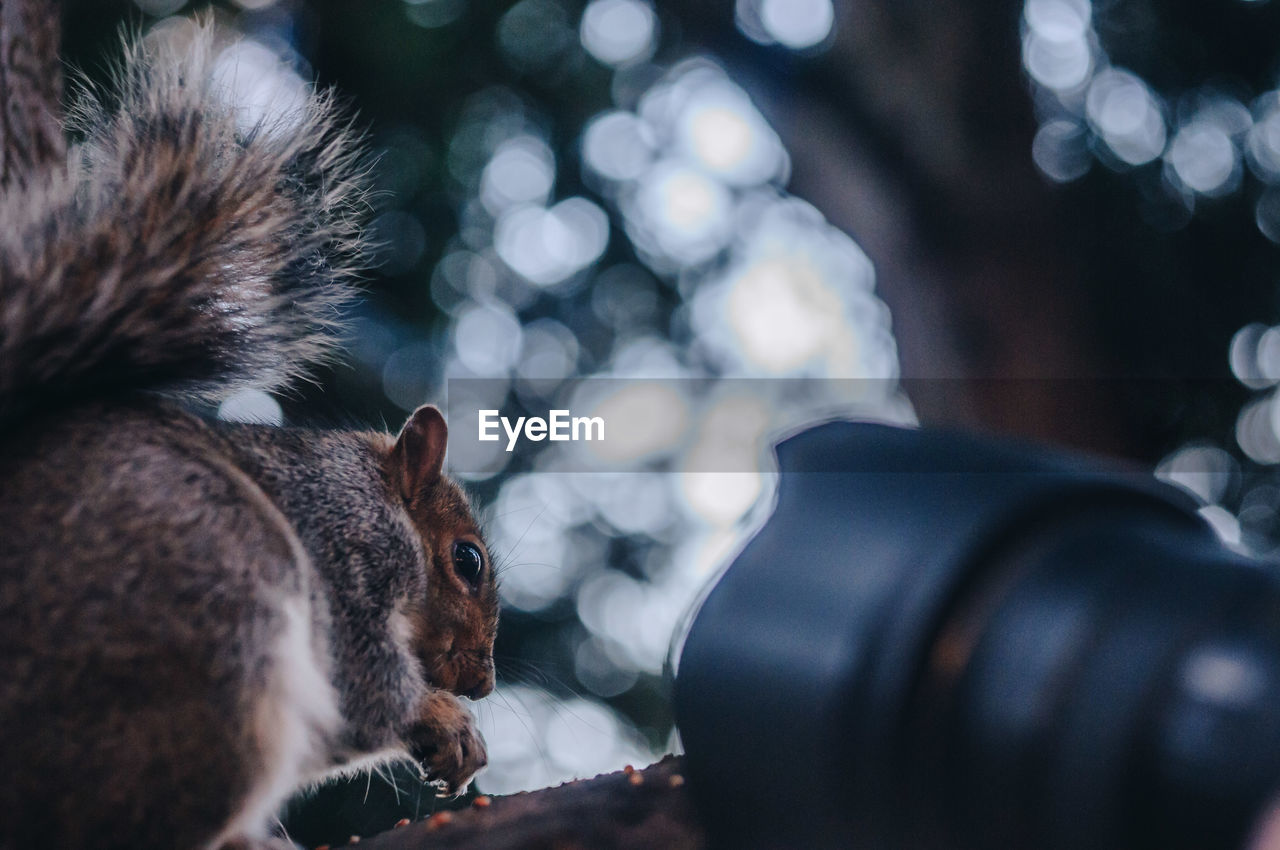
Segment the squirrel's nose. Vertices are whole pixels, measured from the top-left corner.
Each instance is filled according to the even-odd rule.
[[[477,700],[483,698],[493,691],[494,687],[493,677],[487,676],[478,684],[461,694],[471,700]]]
[[[472,665],[462,665],[462,669],[458,669],[452,692],[472,700],[478,700],[488,695],[494,690],[496,677],[494,664],[491,657],[485,659],[480,663]]]
[[[494,690],[496,676],[493,662],[490,660],[479,669],[472,671],[474,675],[473,683],[470,688],[460,691],[463,696],[476,701],[486,696]],[[464,686],[472,683],[467,681],[461,681],[458,686]]]

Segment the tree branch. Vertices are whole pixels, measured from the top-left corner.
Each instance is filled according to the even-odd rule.
[[[684,783],[681,758],[669,757],[643,771],[622,771],[538,791],[493,798],[488,806],[437,814],[428,819],[363,840],[360,846],[376,850],[425,850],[475,848],[487,850],[532,850],[551,847],[557,850],[701,850],[707,843]]]

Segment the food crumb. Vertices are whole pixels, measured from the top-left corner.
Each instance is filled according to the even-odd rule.
[[[473,807],[484,808],[491,806],[491,798],[485,795],[480,795],[475,798],[472,803]]]
[[[361,841],[361,837],[358,835],[352,835],[348,840],[348,844],[356,844]]]
[[[685,781],[683,776],[679,774],[673,774],[669,779],[669,785],[673,788],[682,786]]]
[[[631,773],[628,777],[628,782],[633,785],[637,786],[643,784],[644,778],[642,774],[638,773]]]
[[[406,826],[411,822],[409,818],[402,818],[394,824],[393,828],[398,828]]]
[[[442,811],[434,814],[428,819],[427,824],[428,830],[434,830],[450,823],[453,819],[452,813],[446,811]]]
[[[331,846],[326,844],[324,845],[320,845],[314,848],[314,850],[331,850]]]
[[[635,768],[630,764],[626,764],[623,769],[623,773],[628,776],[632,776],[635,772]]]

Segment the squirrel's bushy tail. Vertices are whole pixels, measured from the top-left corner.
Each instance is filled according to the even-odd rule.
[[[66,170],[34,178],[30,186],[0,198],[0,423],[31,407],[109,393],[149,390],[214,401],[241,387],[279,388],[329,349],[339,306],[347,300],[361,247],[355,219],[364,197],[362,171],[350,129],[335,117],[331,96],[299,86],[293,108],[247,127],[245,109],[228,96],[225,68],[215,68],[212,27],[196,25],[181,44],[140,44],[132,48],[106,94],[84,88],[70,110],[72,129],[83,136]]]

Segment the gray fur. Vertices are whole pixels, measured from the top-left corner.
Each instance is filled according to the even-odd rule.
[[[330,94],[314,95],[291,122],[238,134],[234,108],[210,80],[212,33],[205,31],[184,48],[156,46],[149,57],[136,46],[118,73],[114,91],[99,94],[85,87],[70,111],[82,142],[72,150],[67,168],[33,176],[27,185],[0,200],[0,422],[39,405],[145,389],[216,400],[245,385],[277,389],[332,346],[331,328],[348,297],[361,246],[354,220],[365,191],[353,136],[336,116]]]
[[[315,97],[293,131],[236,138],[228,114],[201,84],[209,48],[207,32],[188,55],[129,60],[111,109],[91,102],[76,113],[87,136],[69,168],[0,201],[0,626],[0,848],[269,848],[268,818],[291,789],[376,753],[409,752],[452,792],[485,763],[484,747],[454,691],[479,698],[492,689],[497,600],[487,551],[482,582],[464,581],[451,565],[457,540],[483,545],[461,492],[439,472],[446,430],[434,408],[416,412],[399,439],[372,432],[321,432],[208,422],[184,410],[176,399],[216,399],[247,382],[276,387],[326,349],[331,310],[344,299],[357,235],[345,212],[360,194],[349,141],[330,119],[326,97]]]
[[[248,426],[223,426],[224,448],[255,480],[291,520],[318,573],[318,585],[330,590],[325,602],[332,622],[325,631],[339,650],[334,656],[341,709],[348,722],[343,731],[346,737],[334,744],[337,762],[398,745],[405,719],[426,693],[417,660],[386,629],[397,603],[411,597],[426,597],[427,583],[422,544],[390,490],[368,435]]]

